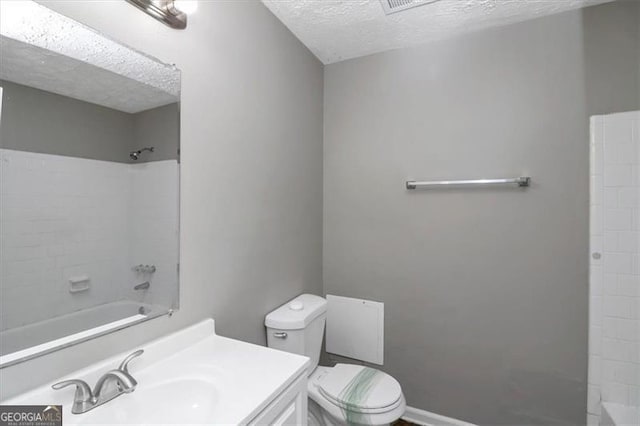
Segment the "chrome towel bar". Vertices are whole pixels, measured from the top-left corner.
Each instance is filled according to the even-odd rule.
[[[440,188],[452,186],[468,186],[483,185],[506,184],[516,184],[520,187],[529,187],[531,182],[531,177],[522,176],[522,177],[513,178],[491,179],[463,180],[441,181],[406,181],[406,189],[409,190],[435,188]]]

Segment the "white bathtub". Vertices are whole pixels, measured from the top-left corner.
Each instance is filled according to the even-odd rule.
[[[640,408],[620,404],[610,403],[602,403],[602,413],[600,423],[601,426],[635,426],[640,425]]]
[[[128,326],[132,323],[141,321],[167,312],[167,308],[130,301],[118,301],[71,313],[47,320],[0,332],[0,366],[10,365],[17,360],[40,353],[81,340],[85,340],[99,334]]]

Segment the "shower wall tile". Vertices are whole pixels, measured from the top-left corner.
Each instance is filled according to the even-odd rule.
[[[594,326],[590,328],[589,337],[589,346],[590,356],[596,357],[598,361],[602,353],[602,340],[603,332],[602,327],[598,326]],[[600,369],[593,369],[598,371]],[[593,376],[592,379],[596,379]]]
[[[617,233],[617,248],[620,252],[631,253],[636,253],[639,251],[640,243],[640,233],[633,231],[625,231]]]
[[[594,117],[591,121],[591,228],[590,316],[589,345],[589,393],[588,410],[590,419],[599,419],[601,401],[633,405],[640,404],[640,188],[640,112],[633,112]],[[593,256],[594,251],[602,254],[597,260]]]
[[[126,251],[121,250],[127,239],[127,207],[126,190],[128,181],[126,164],[8,150],[2,149],[0,153],[2,214],[0,236],[2,249],[0,278],[3,284],[3,292],[0,304],[2,329],[12,328],[84,308],[88,306],[116,300],[121,297],[122,268],[126,261]],[[91,280],[91,288],[85,293],[69,294],[69,278],[86,274]]]
[[[603,298],[601,295],[596,297],[590,297],[590,306],[589,308],[590,312],[589,316],[590,320],[590,327],[601,327],[602,323],[603,313],[602,315]]]
[[[603,295],[603,277],[602,266],[598,265],[590,265],[590,280],[593,290],[591,294],[593,297],[598,296],[598,297]],[[601,252],[601,248],[595,247],[592,244],[592,251]]]
[[[604,143],[613,143],[617,146],[633,143],[633,125],[631,121],[633,113],[622,113],[620,114],[615,114],[604,116],[603,124],[604,126]]]
[[[129,243],[129,256],[131,265],[155,265],[156,273],[138,273],[129,268],[128,283],[137,283],[149,281],[151,285],[148,290],[141,292],[134,291],[130,285],[126,292],[127,299],[170,307],[177,301],[179,244],[179,164],[174,160],[161,161],[135,164],[130,165],[131,188],[129,206],[129,218],[131,223]]]
[[[604,273],[616,273],[627,274],[632,272],[632,258],[631,254],[627,253],[619,253],[611,252],[604,256]]]
[[[595,413],[600,414],[601,409],[600,400],[601,397],[600,392],[600,387],[589,384],[588,389],[588,403],[587,407],[589,413]]]
[[[605,161],[606,164],[604,170],[604,187],[619,187],[630,186],[633,184],[632,173],[632,169],[631,165],[624,164],[624,165],[619,164],[615,161],[609,162]]]
[[[618,286],[619,294],[625,296],[633,298],[637,298],[640,294],[640,276],[636,275],[618,275]]]
[[[0,330],[17,327],[104,303],[127,299],[168,306],[174,299],[177,286],[178,230],[178,166],[175,160],[132,165],[127,164],[0,149],[0,200],[2,207],[0,218],[0,280],[3,286],[0,301]],[[90,290],[79,293],[69,293],[69,278],[84,275],[90,277]],[[158,265],[157,277],[139,277],[133,275],[132,266],[140,263]],[[132,288],[138,280],[154,282],[153,291],[133,293]]]
[[[632,211],[629,209],[606,209],[604,218],[605,222],[605,230],[627,231],[631,231],[632,217]],[[622,207],[622,201],[620,198],[620,204]]]
[[[603,244],[602,249],[607,252],[613,252],[617,251],[618,245],[618,236],[617,232],[613,231],[605,231],[603,240]],[[598,237],[594,236],[594,238],[600,238],[598,235]]]

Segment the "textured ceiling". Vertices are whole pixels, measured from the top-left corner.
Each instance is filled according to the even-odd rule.
[[[383,51],[411,46],[485,28],[504,25],[569,10],[607,2],[612,0],[442,0],[389,15],[385,15],[379,0],[261,0],[323,63],[327,64]]]
[[[127,112],[134,113],[178,101],[180,85],[180,73],[174,68],[102,36],[91,29],[31,1],[0,1],[0,78],[24,85]]]
[[[0,79],[5,80],[87,102],[130,113],[135,113],[175,102],[179,98],[164,91],[140,82],[86,63],[25,43],[20,42],[0,35]]]

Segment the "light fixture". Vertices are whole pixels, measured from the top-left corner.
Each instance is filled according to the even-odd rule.
[[[197,11],[198,6],[198,2],[195,0],[174,0],[174,7],[178,10],[188,15],[192,14]]]
[[[195,12],[197,8],[197,0],[126,0],[151,16],[174,29],[182,29],[186,28],[187,22],[187,14]]]

